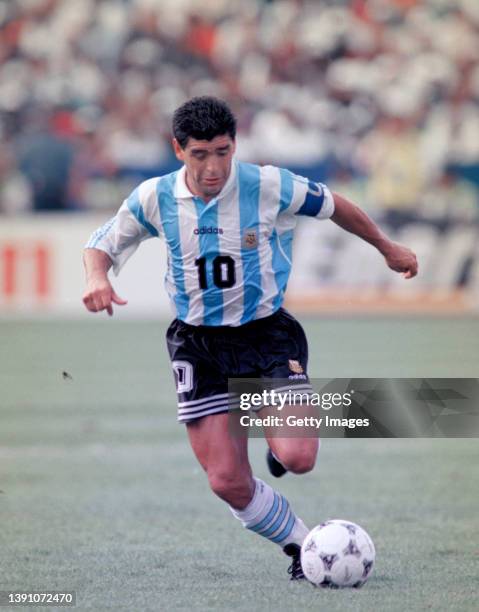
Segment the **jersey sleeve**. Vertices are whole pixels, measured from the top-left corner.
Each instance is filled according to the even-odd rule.
[[[112,261],[114,274],[117,275],[126,262],[136,250],[141,242],[152,237],[159,237],[159,215],[156,203],[156,193],[152,183],[153,179],[143,183],[133,191],[123,203],[115,216],[94,232],[84,248],[94,248],[106,252]]]
[[[328,219],[333,215],[335,207],[332,193],[327,186],[322,183],[313,181],[309,179],[296,174],[290,173],[292,184],[292,196],[286,212],[297,215],[313,217],[317,219]]]

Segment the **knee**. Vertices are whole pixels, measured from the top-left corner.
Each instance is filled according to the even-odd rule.
[[[240,471],[217,469],[208,471],[208,479],[211,490],[219,497],[235,508],[245,508],[251,500],[254,490],[254,485],[251,475],[246,471]]]
[[[316,460],[317,450],[315,449],[306,449],[300,450],[286,452],[281,455],[280,460],[286,469],[291,472],[297,474],[303,474],[309,472],[314,468]]]

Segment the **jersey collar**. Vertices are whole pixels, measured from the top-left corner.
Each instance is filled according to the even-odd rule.
[[[183,165],[178,172],[175,185],[174,196],[176,198],[194,198],[194,196],[189,189],[186,183],[186,166]],[[214,199],[218,200],[226,196],[233,188],[236,182],[237,168],[237,162],[235,158],[232,159],[230,174],[222,190]]]

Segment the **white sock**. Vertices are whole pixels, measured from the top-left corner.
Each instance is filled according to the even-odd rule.
[[[240,520],[245,527],[272,541],[283,547],[291,543],[301,545],[309,530],[304,524],[302,520],[295,515],[285,497],[272,489],[269,485],[259,479],[254,478],[256,486],[252,500],[244,510],[238,510],[229,506],[234,516]]]

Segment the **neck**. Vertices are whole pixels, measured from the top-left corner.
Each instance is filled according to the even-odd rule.
[[[199,191],[194,184],[191,183],[189,179],[188,175],[186,172],[185,177],[186,184],[189,190],[193,195],[201,198],[205,203],[209,203],[216,196],[205,194]]]
[[[191,193],[195,196],[200,197],[205,203],[209,203],[209,202],[217,197],[223,190],[230,179],[233,168],[234,158],[230,164],[226,180],[221,189],[218,193],[212,195],[210,194],[206,194],[203,192],[201,190],[192,178],[188,173],[186,166],[186,164],[184,165],[185,173],[185,180],[186,186]]]

